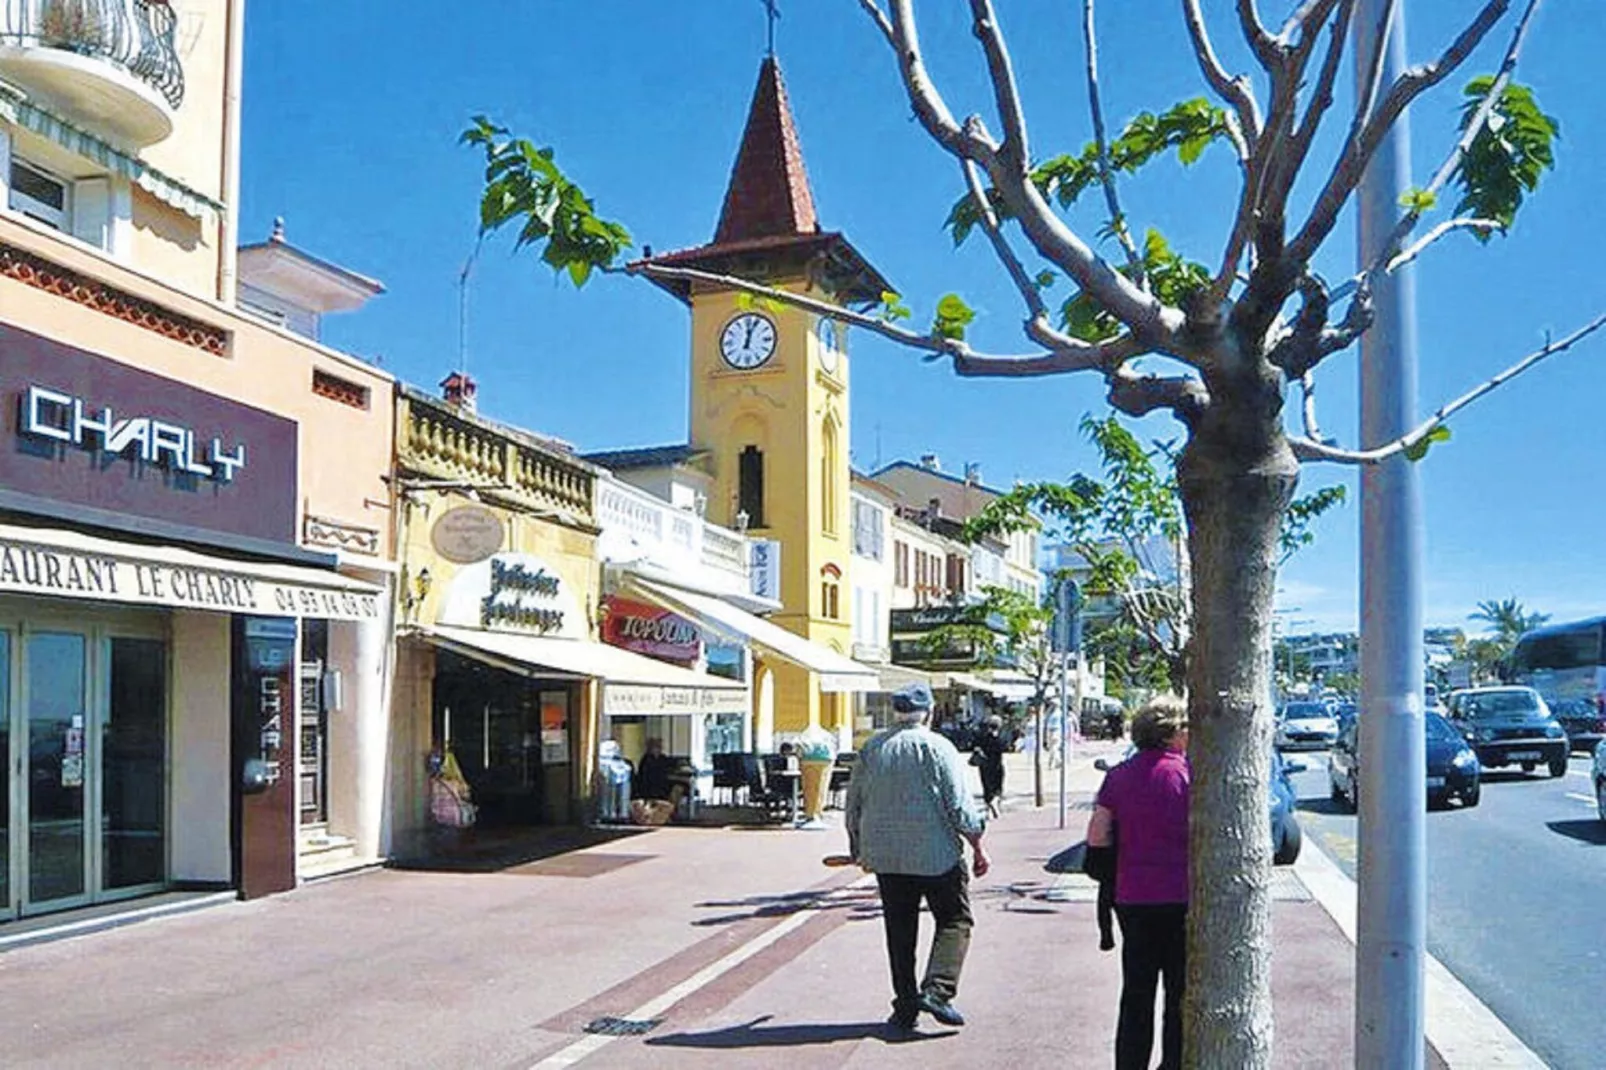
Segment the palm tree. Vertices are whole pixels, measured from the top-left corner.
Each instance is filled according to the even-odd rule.
[[[1481,621],[1487,625],[1487,630],[1493,633],[1495,641],[1508,652],[1525,632],[1535,629],[1550,619],[1548,614],[1525,612],[1520,602],[1514,597],[1496,601],[1492,600],[1479,602],[1477,610],[1469,615],[1469,619]]]

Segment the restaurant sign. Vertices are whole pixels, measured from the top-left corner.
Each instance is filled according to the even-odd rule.
[[[21,430],[25,435],[116,456],[123,455],[176,472],[228,484],[247,463],[246,446],[240,442],[226,449],[221,438],[212,436],[208,447],[192,428],[146,415],[118,416],[111,406],[95,408],[81,397],[35,384],[29,386],[23,396]]]
[[[612,645],[660,660],[687,664],[696,663],[701,653],[701,632],[695,624],[667,610],[620,597],[611,597],[605,602],[604,641]]]
[[[749,708],[749,692],[745,689],[678,687],[606,683],[603,689],[603,713],[612,716],[684,714],[747,713]]]
[[[328,586],[285,578],[271,566],[231,568],[217,559],[167,556],[144,558],[131,554],[58,546],[0,537],[0,592],[266,616],[303,617],[374,622],[381,618],[380,593],[346,583],[332,573]]]
[[[572,638],[586,638],[586,618],[568,584],[545,561],[531,555],[510,552],[497,554],[485,561],[460,569],[453,579],[436,622],[447,625]]]

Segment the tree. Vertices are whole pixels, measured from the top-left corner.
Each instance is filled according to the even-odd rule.
[[[1550,619],[1548,614],[1526,612],[1515,596],[1501,600],[1488,600],[1479,602],[1475,611],[1469,615],[1468,619],[1483,622],[1493,634],[1493,642],[1498,650],[1497,662],[1508,656],[1519,638],[1525,633],[1541,626]]]
[[[1557,124],[1512,76],[1538,0],[1528,0],[1513,20],[1512,0],[1480,2],[1462,31],[1429,59],[1385,84],[1380,63],[1396,3],[1376,25],[1359,25],[1356,0],[1301,0],[1279,27],[1264,24],[1253,0],[1237,0],[1234,15],[1256,70],[1230,74],[1214,47],[1200,0],[1180,0],[1194,59],[1212,95],[1136,116],[1109,138],[1101,106],[1093,0],[1082,2],[1091,141],[1077,153],[1035,153],[1009,48],[993,0],[968,0],[973,31],[991,82],[993,118],[955,116],[926,62],[912,0],[858,0],[869,24],[890,49],[918,124],[952,161],[968,193],[949,219],[956,239],[982,234],[1021,297],[1032,353],[1004,356],[982,352],[966,340],[975,313],[957,293],[938,298],[928,330],[909,327],[910,308],[892,293],[879,309],[857,310],[748,279],[642,259],[622,264],[631,242],[555,164],[553,154],[480,119],[464,136],[487,156],[481,219],[486,230],[516,224],[520,243],[540,245],[543,260],[581,283],[598,267],[665,282],[725,287],[834,318],[949,362],[960,376],[1031,377],[1076,373],[1101,379],[1113,408],[1131,417],[1169,412],[1186,432],[1176,465],[1191,567],[1192,642],[1186,670],[1193,768],[1191,900],[1185,1030],[1189,1066],[1259,1068],[1271,1062],[1270,933],[1271,844],[1263,805],[1271,752],[1270,627],[1280,535],[1303,461],[1369,465],[1402,456],[1417,460],[1449,434],[1445,421],[1489,391],[1606,325],[1604,315],[1453,400],[1393,442],[1346,450],[1319,430],[1314,375],[1324,361],[1356,344],[1373,322],[1373,285],[1446,238],[1466,231],[1484,242],[1506,230],[1553,160]],[[1313,268],[1380,145],[1411,104],[1457,75],[1473,52],[1502,25],[1511,31],[1498,71],[1465,84],[1458,139],[1427,185],[1410,193],[1382,254],[1335,287]],[[1222,251],[1210,266],[1185,258],[1154,230],[1137,234],[1121,204],[1119,179],[1173,152],[1186,165],[1218,146],[1231,154],[1241,177]],[[1084,194],[1102,195],[1105,237],[1120,251],[1114,263],[1074,228],[1065,212]],[[1379,59],[1357,77],[1352,106],[1335,118],[1336,85],[1353,30]],[[1453,184],[1456,205],[1417,236]],[[1300,430],[1289,429],[1284,398],[1297,389]],[[1317,146],[1331,143],[1337,153],[1323,165]]]

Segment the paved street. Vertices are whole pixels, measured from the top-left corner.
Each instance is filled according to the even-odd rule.
[[[1119,971],[1117,956],[1098,952],[1093,903],[1055,900],[1041,859],[1079,834],[1086,808],[1074,810],[1070,832],[1056,830],[1053,805],[1036,812],[1018,795],[989,835],[997,869],[972,888],[978,927],[959,1002],[972,1021],[959,1032],[924,1023],[921,1039],[893,1044],[882,1028],[888,997],[876,902],[857,870],[825,870],[819,858],[842,847],[841,832],[664,828],[489,873],[383,871],[0,955],[0,1019],[7,1023],[4,1065],[23,1067],[663,1067],[1049,1067],[1109,1065]],[[1339,928],[1287,870],[1274,910],[1278,1065],[1308,1070],[1351,1066],[1352,949]],[[586,1033],[585,1025],[607,1016],[660,1021],[646,1036],[612,1039]]]
[[[1602,942],[1600,890],[1606,886],[1606,828],[1596,820],[1586,757],[1574,756],[1568,776],[1555,780],[1503,770],[1487,774],[1480,807],[1429,812],[1429,950],[1538,1054],[1559,1070],[1599,1068],[1606,1046],[1606,1015],[1601,1015],[1599,995],[1606,990],[1606,943]],[[1353,878],[1356,864],[1356,817],[1338,812],[1329,802],[1326,754],[1300,754],[1312,768],[1296,777],[1305,829]]]

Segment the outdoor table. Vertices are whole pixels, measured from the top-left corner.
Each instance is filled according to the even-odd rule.
[[[770,774],[771,778],[785,783],[789,787],[790,810],[790,822],[795,825],[799,822],[800,798],[800,789],[802,778],[802,770],[789,768],[782,770],[773,770]]]

